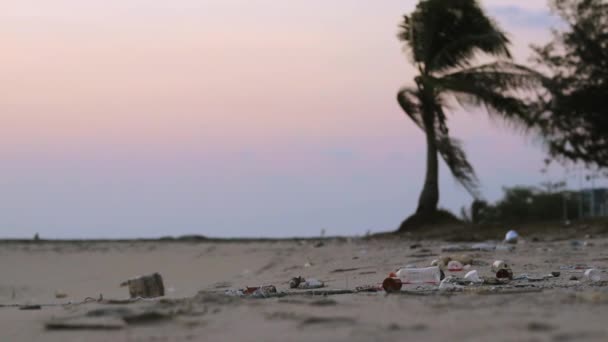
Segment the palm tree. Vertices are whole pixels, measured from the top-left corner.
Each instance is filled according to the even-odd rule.
[[[467,108],[472,105],[484,107],[490,116],[526,129],[532,126],[534,120],[523,90],[537,86],[538,76],[528,68],[513,63],[508,47],[510,42],[506,35],[484,12],[476,0],[421,0],[412,14],[403,18],[398,37],[404,44],[404,49],[419,73],[414,79],[416,87],[404,87],[398,92],[397,100],[409,118],[425,132],[427,149],[426,174],[416,213],[402,224],[402,229],[406,228],[408,223],[432,220],[436,214],[439,199],[438,176],[438,154],[443,158],[455,178],[475,199],[479,199],[478,180],[459,140],[450,137],[447,122],[446,111],[453,108],[452,104]],[[478,57],[483,55],[492,59],[490,63],[482,64],[476,63]]]

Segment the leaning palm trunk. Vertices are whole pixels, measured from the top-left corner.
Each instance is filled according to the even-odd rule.
[[[436,142],[435,130],[427,127],[434,127],[434,119],[433,115],[427,115],[428,119],[423,121],[425,121],[425,126],[427,149],[427,153],[426,174],[423,189],[420,195],[416,214],[422,216],[430,216],[436,211],[439,199],[438,176],[438,152]]]

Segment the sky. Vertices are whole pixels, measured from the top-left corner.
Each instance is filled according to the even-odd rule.
[[[184,0],[172,2],[156,0],[2,0],[0,8],[0,237],[31,237],[36,232],[46,238],[120,238],[194,234],[218,237],[277,237],[318,235],[323,228],[330,235],[356,235],[393,229],[415,209],[424,174],[425,148],[423,135],[403,114],[394,98],[400,86],[411,84],[414,71],[395,36],[401,16],[414,8],[415,0],[290,0]],[[501,196],[503,186],[533,184],[562,177],[560,169],[546,176],[539,173],[544,155],[542,146],[534,137],[526,137],[486,118],[482,111],[455,110],[449,117],[451,132],[462,140],[481,181],[483,195],[492,202]],[[550,38],[549,28],[559,22],[549,14],[545,0],[486,0],[481,4],[510,35],[517,61],[527,63],[530,43],[544,43]],[[441,206],[457,212],[473,199],[441,168]]]

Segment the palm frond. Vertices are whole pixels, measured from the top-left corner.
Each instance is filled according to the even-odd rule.
[[[460,140],[450,137],[446,134],[442,134],[437,137],[437,147],[440,154],[456,180],[476,199],[480,199],[481,197],[479,191],[479,182],[473,167],[468,160],[463,148]]]
[[[497,30],[479,34],[474,34],[462,37],[448,44],[438,51],[431,61],[429,61],[428,69],[439,72],[449,69],[466,67],[470,66],[476,53],[481,52],[490,55],[510,59],[511,55],[507,45],[509,41],[505,34]]]
[[[476,0],[427,0],[420,1],[413,13],[405,18],[400,27],[398,38],[403,41],[411,52],[412,59],[417,63],[422,63],[428,72],[440,72],[459,67],[468,66],[472,58],[478,51],[495,56],[509,58],[511,57],[508,49],[509,39],[491,19],[486,16]]]
[[[504,61],[499,61],[468,68],[447,74],[441,77],[438,81],[440,87],[446,84],[450,85],[457,84],[478,84],[485,87],[489,87],[494,90],[507,91],[516,89],[523,90],[534,90],[540,88],[543,84],[544,80],[544,76],[536,71],[524,66],[515,63]]]
[[[450,137],[447,128],[445,121],[446,116],[441,106],[436,108],[438,120],[435,130],[436,144],[439,153],[451,172],[454,178],[476,199],[480,199],[479,186],[479,182],[473,167],[468,160],[463,148],[460,140]]]
[[[496,62],[451,73],[439,78],[435,78],[430,81],[444,93],[453,95],[463,107],[474,106],[483,106],[493,118],[501,120],[508,124],[525,131],[531,130],[538,118],[539,112],[531,99],[525,97],[532,97],[533,92],[542,86],[543,80],[540,74],[526,67],[506,62]],[[527,91],[528,95],[521,92]]]
[[[421,104],[419,99],[419,95],[416,89],[412,88],[404,87],[398,92],[397,96],[397,100],[399,104],[409,118],[419,127],[424,130],[424,126],[421,109]]]

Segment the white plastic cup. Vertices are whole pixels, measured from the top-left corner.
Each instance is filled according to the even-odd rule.
[[[593,282],[597,282],[601,281],[601,275],[599,270],[595,269],[587,269],[584,274],[585,279],[588,281]]]
[[[477,270],[471,270],[465,275],[464,279],[470,281],[474,283],[482,283],[483,281],[479,276]]]

